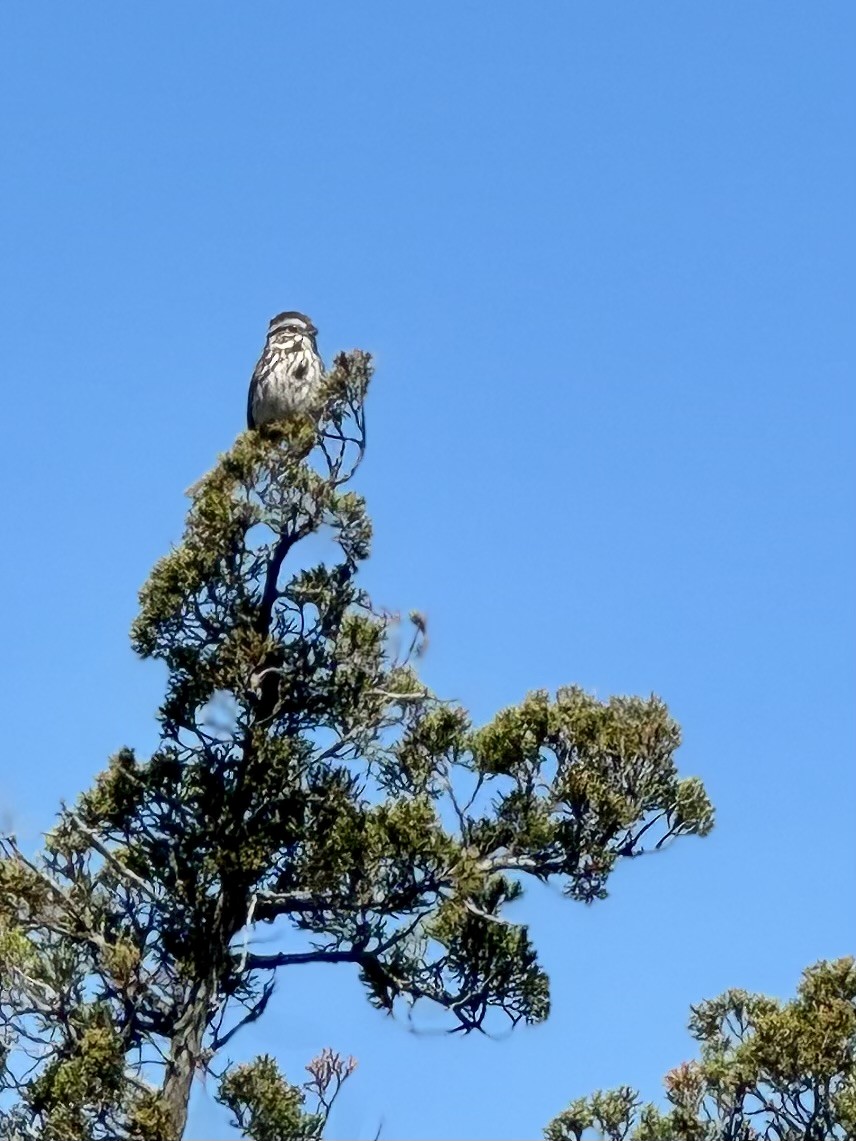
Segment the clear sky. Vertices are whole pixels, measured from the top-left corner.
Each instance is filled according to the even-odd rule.
[[[588,909],[540,889],[523,906],[554,987],[550,1023],[500,1040],[415,1035],[371,1009],[347,966],[284,974],[268,1016],[235,1042],[235,1058],[272,1050],[293,1079],[324,1044],[360,1058],[329,1131],[338,1138],[411,1138],[532,1138],[573,1096],[624,1081],[657,1098],[662,1073],[692,1053],[685,1025],[690,1003],[735,985],[788,996],[805,964],[855,951],[854,862],[856,623],[854,280],[856,180],[856,11],[851,0],[440,2],[28,2],[0,8],[2,469],[3,817],[33,847],[61,798],[77,794],[119,745],[152,748],[162,672],[133,658],[126,635],[148,568],[180,535],[185,490],[243,426],[246,384],[272,313],[303,308],[317,321],[323,353],[359,344],[378,356],[369,409],[370,453],[361,477],[378,536],[366,578],[379,604],[427,611],[432,639],[425,676],[483,720],[530,689],[576,682],[600,694],[659,692],[685,728],[680,769],[703,777],[719,812],[715,834],[620,868],[607,901]],[[189,1138],[234,1136],[203,1084],[196,1089]]]

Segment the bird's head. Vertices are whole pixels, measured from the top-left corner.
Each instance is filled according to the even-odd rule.
[[[303,336],[314,339],[318,331],[311,320],[304,314],[294,311],[285,311],[272,318],[269,324],[267,336],[270,338],[281,334]]]

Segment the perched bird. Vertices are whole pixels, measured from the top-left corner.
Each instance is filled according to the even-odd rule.
[[[286,311],[276,316],[270,321],[265,346],[252,375],[248,394],[247,417],[248,428],[257,429],[265,424],[280,420],[296,412],[309,412],[317,402],[321,388],[323,365],[316,347],[317,329],[308,317],[296,311]]]

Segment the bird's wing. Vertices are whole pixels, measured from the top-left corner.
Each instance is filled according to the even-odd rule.
[[[247,409],[247,425],[248,429],[255,429],[255,422],[253,414],[253,406],[256,389],[258,384],[256,371],[255,370],[251,379],[248,392]]]

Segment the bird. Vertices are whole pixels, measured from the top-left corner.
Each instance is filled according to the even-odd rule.
[[[265,345],[253,372],[249,387],[247,407],[247,425],[249,429],[258,429],[264,425],[285,419],[295,413],[311,413],[318,402],[321,391],[324,368],[316,346],[317,329],[309,317],[297,311],[285,311],[272,318],[269,324]]]

